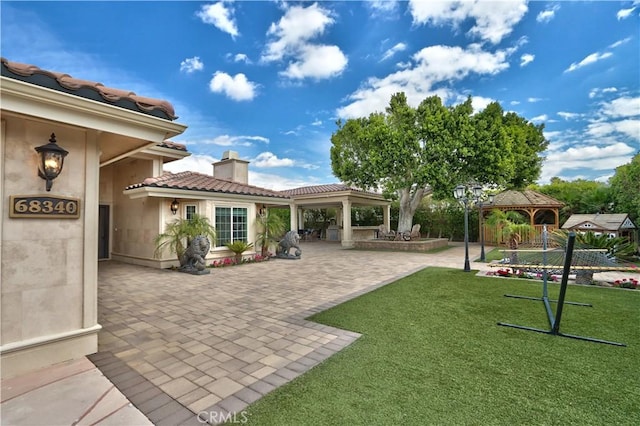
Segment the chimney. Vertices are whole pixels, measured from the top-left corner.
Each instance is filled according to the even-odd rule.
[[[235,151],[224,151],[222,158],[219,162],[213,163],[213,174],[214,178],[230,181],[243,184],[248,184],[248,166],[249,162],[244,160],[239,159],[238,153]]]

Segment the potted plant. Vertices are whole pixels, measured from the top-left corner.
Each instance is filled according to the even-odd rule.
[[[166,225],[165,231],[154,238],[155,251],[153,256],[159,257],[160,253],[166,248],[171,252],[175,252],[180,261],[184,252],[190,243],[192,239],[199,235],[202,235],[208,238],[210,242],[215,240],[216,230],[210,223],[207,217],[196,214],[190,219],[176,219]]]
[[[249,243],[241,240],[238,240],[224,245],[235,254],[235,260],[236,264],[240,264],[242,261],[242,253],[252,248],[253,248],[253,243]]]
[[[256,246],[261,247],[261,255],[264,257],[268,256],[269,246],[278,243],[279,239],[285,231],[285,227],[284,222],[281,217],[274,214],[270,214],[268,210],[264,213],[260,214],[256,217],[257,232],[256,237]]]

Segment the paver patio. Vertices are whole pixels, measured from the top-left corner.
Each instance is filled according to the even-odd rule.
[[[210,275],[197,276],[112,262],[102,262],[99,267],[99,321],[103,328],[99,336],[99,353],[89,357],[127,398],[155,424],[202,424],[203,420],[214,421],[241,410],[270,391],[296,377],[356,340],[359,334],[305,321],[306,317],[381,286],[430,265],[462,267],[463,247],[456,247],[439,254],[380,252],[344,250],[336,243],[314,242],[302,244],[302,260],[275,259],[267,262],[213,269]],[[478,248],[471,246],[472,256]]]

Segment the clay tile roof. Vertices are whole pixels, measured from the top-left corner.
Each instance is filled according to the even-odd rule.
[[[195,172],[187,171],[178,173],[164,172],[162,176],[146,178],[143,182],[127,186],[124,190],[146,187],[169,188],[176,189],[223,193],[280,198],[287,199],[286,195],[280,192],[245,184],[238,183],[215,178],[211,176]]]
[[[376,195],[380,196],[382,194],[365,191],[357,188],[342,184],[327,184],[323,185],[309,186],[302,187],[286,190],[280,191],[288,196],[292,197],[304,195],[311,195],[327,193],[347,191],[359,192],[360,193],[372,195]]]
[[[186,145],[169,141],[164,141],[160,143],[156,146],[183,151],[187,151]]]
[[[2,76],[7,77],[56,90],[93,100],[136,111],[168,120],[174,120],[178,118],[170,102],[163,100],[138,96],[133,92],[104,86],[102,83],[75,78],[67,74],[44,70],[34,65],[10,61],[3,57],[0,61],[2,65]]]
[[[565,205],[556,199],[541,193],[531,190],[518,191],[514,190],[507,190],[495,195],[493,206],[498,207],[498,206],[503,207],[511,206],[526,207],[542,206],[549,207],[561,207]]]

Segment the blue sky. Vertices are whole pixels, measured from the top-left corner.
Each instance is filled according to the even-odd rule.
[[[545,124],[545,135],[550,142],[539,183],[546,183],[553,176],[607,181],[618,165],[626,164],[640,148],[640,1],[561,2],[493,1],[422,2],[402,1],[282,2],[278,1],[172,2],[1,2],[1,56],[103,84],[170,101],[188,131],[172,140],[186,144],[193,156],[167,166],[171,171],[192,170],[211,174],[211,163],[219,159],[225,150],[234,150],[250,162],[250,184],[276,189],[337,182],[331,171],[329,151],[336,120],[360,116],[384,109],[393,93],[403,90],[414,107],[426,97],[437,93],[447,104],[457,104],[472,95],[474,108],[480,110],[493,100],[533,122]]]

